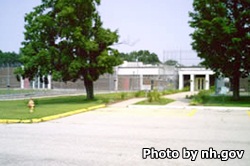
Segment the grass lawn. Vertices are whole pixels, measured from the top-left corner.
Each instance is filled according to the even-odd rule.
[[[36,105],[35,110],[33,113],[29,113],[29,108],[27,107],[28,99],[24,100],[6,101],[0,101],[0,119],[21,119],[23,120],[36,118],[40,118],[44,117],[63,113],[79,109],[87,108],[91,106],[102,104],[106,104],[116,102],[121,100],[130,98],[134,97],[134,93],[111,93],[109,94],[99,94],[95,95],[97,99],[90,101],[85,99],[85,96],[76,96],[60,97],[48,98],[38,99],[34,99]]]
[[[158,101],[148,102],[150,101],[146,100],[136,103],[136,105],[165,105],[174,101],[175,100],[164,98],[162,98]]]
[[[204,102],[203,104],[206,106],[220,106],[237,107],[250,107],[250,96],[242,96],[239,101],[234,101],[231,96],[209,96]]]

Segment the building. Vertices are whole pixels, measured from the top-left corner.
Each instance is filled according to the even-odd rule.
[[[122,65],[116,66],[113,74],[106,74],[101,76],[98,80],[94,82],[94,91],[125,91],[146,90],[157,89],[161,90],[170,89],[177,89],[190,88],[190,91],[208,90],[212,86],[216,85],[216,92],[219,93],[221,87],[228,87],[230,90],[230,82],[223,79],[218,79],[214,76],[214,72],[212,70],[201,67],[181,67],[162,65],[163,64],[155,65],[147,65],[140,62],[127,62],[125,61]],[[11,88],[34,89],[85,89],[83,81],[79,80],[75,82],[63,82],[53,81],[52,76],[44,77],[38,77],[32,80],[24,79],[20,79],[18,83],[17,78],[14,72],[15,67],[11,68],[3,67],[0,70],[0,88]],[[245,79],[241,79],[240,84],[240,92],[250,92],[250,77]]]
[[[162,90],[163,89],[176,89],[177,74],[177,70],[174,66],[154,65],[146,65],[141,62],[129,62],[125,61],[122,65],[116,67],[115,70],[116,80],[115,89],[118,90],[149,90],[155,88]]]
[[[181,90],[186,87],[190,87],[190,91],[208,90],[212,86],[214,86],[215,82],[214,72],[208,69],[201,67],[179,67],[163,65],[146,65],[141,62],[130,62],[124,61],[124,63],[114,68],[114,73],[101,76],[94,84],[95,90],[108,91],[123,91],[146,90],[157,89],[161,90],[170,89],[179,89]],[[21,78],[21,88],[44,89],[84,89],[83,81],[69,82],[68,83],[52,81],[51,75],[50,77],[44,78],[46,77],[41,78],[39,77],[29,82],[27,79],[23,80]]]
[[[211,86],[214,86],[215,84],[215,78],[214,73],[212,70],[204,68],[205,67],[182,67],[178,68],[178,75],[179,79],[178,80],[179,90],[181,90],[185,87],[190,87],[190,91],[192,92],[194,91],[205,90],[209,90]]]

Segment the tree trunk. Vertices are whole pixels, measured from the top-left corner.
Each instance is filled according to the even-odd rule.
[[[234,75],[232,79],[233,87],[233,99],[235,100],[239,100],[240,98],[239,92],[240,86],[240,75],[236,74],[237,75]]]
[[[87,97],[88,100],[93,100],[94,98],[94,90],[93,81],[92,80],[84,79],[84,84],[86,89]]]

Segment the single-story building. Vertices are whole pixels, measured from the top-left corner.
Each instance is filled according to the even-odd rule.
[[[214,86],[215,82],[214,72],[210,70],[203,67],[179,67],[164,65],[146,65],[141,62],[130,62],[124,61],[123,65],[115,66],[113,75],[106,76],[101,76],[100,79],[95,82],[95,90],[110,90],[119,91],[142,90],[150,90],[156,88],[160,90],[167,89],[182,89],[185,87],[190,87],[190,91],[208,90],[212,86]],[[21,79],[21,88],[28,88],[39,89],[66,88],[66,89],[70,88],[77,89],[77,87],[83,88],[83,82],[68,83],[67,87],[66,84],[52,81],[52,77],[48,76],[46,81],[43,80],[46,78],[36,78],[30,82],[26,79]]]
[[[146,65],[141,62],[131,62],[123,61],[125,62],[121,65],[116,67],[115,70],[116,80],[115,89],[118,90],[149,90],[154,88],[161,89],[176,89],[177,74],[177,70],[174,66],[156,65]]]
[[[94,87],[96,91],[122,91],[145,90],[150,90],[154,88],[161,90],[170,89],[178,89],[180,90],[187,87],[190,88],[190,91],[208,90],[212,86],[216,86],[216,92],[220,94],[221,87],[226,87],[230,88],[230,83],[226,83],[228,79],[221,78],[217,79],[215,76],[213,71],[200,66],[184,67],[180,67],[164,65],[161,64],[157,65],[147,65],[140,62],[128,62],[124,61],[123,65],[115,66],[113,74],[106,74],[102,76],[94,83]],[[81,80],[74,82],[57,82],[53,81],[51,75],[46,78],[36,78],[32,81],[25,79],[20,79],[20,85],[22,89],[26,89],[30,88],[35,89],[84,89],[84,85]],[[242,79],[240,87],[242,91],[250,91],[250,79]]]
[[[214,73],[212,70],[204,68],[205,67],[182,67],[178,68],[178,74],[179,80],[178,82],[179,86],[179,90],[182,90],[184,87],[189,86],[191,92],[195,91],[204,90],[209,90],[211,86],[214,86],[215,84],[215,78]]]

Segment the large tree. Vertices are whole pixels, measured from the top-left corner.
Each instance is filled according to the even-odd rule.
[[[129,53],[122,53],[120,54],[123,60],[134,62],[136,61],[140,61],[144,63],[145,64],[156,64],[160,63],[160,61],[157,55],[157,54],[149,52],[148,50],[142,50],[138,51],[134,51]]]
[[[194,32],[191,35],[193,39],[192,47],[197,51],[199,57],[204,59],[203,65],[210,68],[215,71],[219,75],[223,75],[230,78],[232,80],[233,92],[233,98],[238,101],[239,97],[239,81],[241,77],[248,77],[250,70],[250,1],[246,0],[194,0],[193,4],[194,12],[189,13],[192,19],[189,24],[194,28]]]
[[[100,0],[42,0],[42,4],[34,8],[34,10],[25,16],[26,25],[25,26],[25,40],[21,51],[24,68],[17,71],[23,75],[23,76],[31,79],[37,75],[46,75],[52,74],[54,80],[70,81],[74,81],[78,79],[83,79],[87,94],[87,99],[93,99],[94,97],[93,82],[97,80],[101,74],[113,72],[113,67],[122,63],[117,50],[110,48],[114,43],[118,42],[118,36],[117,31],[112,31],[103,27],[99,14],[96,8],[100,3]]]

